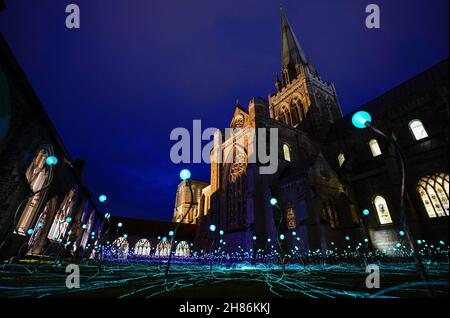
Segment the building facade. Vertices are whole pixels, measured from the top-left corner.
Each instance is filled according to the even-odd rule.
[[[62,257],[66,255],[85,257],[91,256],[93,249],[100,243],[105,215],[100,211],[83,181],[83,172],[84,162],[80,160],[72,160],[52,124],[34,91],[21,70],[3,37],[0,34],[0,259],[9,259],[13,257],[34,256],[53,256]]]
[[[395,252],[395,245],[403,239],[400,234],[403,227],[400,212],[400,169],[392,145],[369,129],[360,130],[351,125],[352,113],[343,118],[334,84],[323,80],[311,61],[307,59],[283,11],[281,15],[282,51],[281,78],[277,73],[275,83],[276,93],[270,95],[267,101],[260,97],[252,99],[247,108],[237,105],[229,128],[240,128],[239,133],[227,139],[221,135],[212,152],[211,177],[208,194],[201,199],[209,202],[199,214],[197,245],[206,247],[209,225],[214,224],[224,231],[225,250],[232,251],[239,247],[245,250],[268,250],[267,242],[276,240],[279,235],[283,235],[285,248],[297,247],[304,252],[312,250],[326,251],[336,247],[344,248],[351,242],[363,242],[369,240],[371,247],[389,254]],[[448,59],[361,107],[372,114],[374,125],[395,139],[403,149],[407,170],[406,219],[413,237],[436,245],[443,241],[448,242],[449,189],[448,122],[449,113],[448,76]],[[278,128],[278,143],[279,165],[275,174],[265,175],[258,173],[262,163],[248,163],[252,150],[244,141],[244,147],[236,142],[251,131],[257,135],[259,128]],[[270,198],[276,198],[277,205],[270,205]],[[225,160],[230,155],[234,156],[232,160]]]

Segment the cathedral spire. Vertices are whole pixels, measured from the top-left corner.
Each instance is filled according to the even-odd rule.
[[[296,65],[307,65],[308,63],[307,59],[295,35],[287,18],[283,8],[281,6],[280,11],[281,16],[282,46],[282,61],[283,79],[286,85],[293,77],[295,78],[297,74]]]

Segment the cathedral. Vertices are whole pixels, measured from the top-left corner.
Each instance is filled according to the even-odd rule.
[[[396,242],[402,241],[402,223],[400,219],[400,174],[392,146],[369,130],[360,131],[351,125],[351,114],[343,117],[334,84],[323,79],[303,50],[283,9],[281,15],[281,72],[275,76],[275,92],[266,98],[252,98],[247,107],[237,104],[229,128],[240,128],[242,133],[259,128],[278,128],[279,165],[276,174],[266,175],[259,173],[260,162],[251,163],[247,160],[252,149],[243,149],[240,160],[226,162],[223,154],[236,153],[236,138],[223,138],[215,144],[210,157],[223,156],[217,160],[212,160],[210,185],[204,184],[201,196],[195,195],[192,214],[183,222],[197,224],[196,245],[206,247],[213,236],[207,228],[212,224],[222,231],[221,240],[226,242],[222,249],[232,252],[238,248],[246,250],[267,250],[267,242],[273,242],[281,236],[286,249],[299,248],[302,252],[346,247],[350,243],[369,242],[371,248],[394,254]],[[398,141],[405,153],[408,173],[406,218],[414,238],[427,240],[431,242],[448,241],[449,189],[448,162],[448,59],[365,105],[360,109],[368,111],[375,117],[373,123]],[[179,201],[178,196],[174,215],[179,215]],[[178,189],[178,195],[186,187],[182,182]],[[196,180],[196,194],[201,193]]]
[[[268,98],[254,97],[246,106],[236,103],[229,128],[238,129],[243,136],[252,131],[258,134],[261,128],[278,130],[278,168],[275,174],[262,174],[260,169],[266,163],[251,160],[253,148],[246,146],[238,150],[237,137],[218,134],[211,152],[210,182],[194,180],[182,181],[177,188],[172,221],[163,222],[112,216],[102,211],[106,204],[94,198],[83,180],[84,161],[71,158],[44,109],[4,39],[0,38],[0,259],[28,256],[32,257],[73,255],[81,258],[97,256],[98,246],[111,245],[118,247],[120,257],[166,257],[169,252],[168,239],[179,222],[183,221],[176,236],[176,254],[185,257],[196,251],[210,251],[213,243],[222,245],[224,251],[269,251],[269,242],[281,241],[284,249],[297,248],[303,253],[341,248],[365,242],[368,247],[395,255],[395,245],[404,240],[400,204],[401,175],[393,145],[369,129],[356,129],[352,124],[353,113],[343,116],[334,84],[323,79],[303,50],[285,13],[281,10],[281,69],[275,76],[274,91]],[[391,137],[401,146],[406,164],[406,221],[415,240],[432,244],[448,243],[449,197],[449,80],[447,59],[363,105],[360,109],[372,114],[372,124]]]

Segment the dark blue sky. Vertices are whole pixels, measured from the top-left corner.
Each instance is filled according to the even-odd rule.
[[[180,167],[170,163],[169,152],[173,143],[169,139],[170,131],[176,127],[192,127],[192,119],[202,119],[204,127],[223,127],[228,125],[233,112],[236,97],[245,107],[252,96],[267,96],[274,88],[274,75],[280,68],[280,32],[279,1],[251,0],[69,0],[5,0],[8,7],[0,16],[0,29],[6,38],[73,157],[87,160],[85,178],[94,195],[104,193],[109,195],[111,214],[158,219],[171,219]],[[348,112],[432,65],[448,57],[449,45],[448,0],[284,0],[283,6],[304,50],[324,79],[335,83],[344,113]],[[370,30],[365,27],[365,6],[375,2],[381,7],[381,30]],[[81,30],[65,29],[65,5],[77,3],[81,10]],[[205,165],[189,165],[195,179],[209,180],[209,167]]]

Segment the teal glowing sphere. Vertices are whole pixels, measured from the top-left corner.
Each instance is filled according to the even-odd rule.
[[[86,229],[87,227],[86,223],[85,225],[84,223],[82,226],[82,229]]]
[[[95,236],[96,232],[94,231],[90,233],[92,234],[90,235]]]
[[[41,222],[40,221],[37,225],[38,228],[42,228],[43,227],[43,223]]]
[[[253,236],[253,237],[254,242],[257,238],[256,236]]]
[[[99,201],[103,203],[104,202],[107,200],[107,196],[103,194],[104,195],[100,195],[98,199]]]
[[[271,239],[269,238],[268,237],[267,242],[271,242]]]
[[[221,234],[219,235],[224,235],[224,231],[222,230],[221,229],[219,233]]]
[[[292,236],[296,236],[297,235],[296,231],[292,231]]]
[[[27,234],[29,235],[33,234],[34,230],[32,229],[28,229]]]
[[[280,240],[284,240],[285,239],[285,235],[283,234],[282,234],[279,236]]]
[[[442,245],[445,245],[445,242],[442,240],[441,240],[438,242]]]
[[[51,156],[47,157],[46,161],[45,161],[48,166],[52,166],[57,164],[58,163],[58,159],[54,156]]]
[[[126,239],[128,236],[129,235],[125,234],[122,236]]]
[[[417,240],[417,242],[419,245],[422,244],[422,240]]]
[[[70,216],[66,218],[66,222],[69,223],[72,221],[72,216],[71,218]]]
[[[370,114],[368,112],[362,111],[357,111],[352,117],[352,124],[357,128],[361,129],[366,128],[366,123],[370,123],[372,119]]]
[[[399,233],[399,235],[403,237],[404,235],[405,237],[405,233],[402,229]]]
[[[345,236],[345,240],[349,241],[350,239],[350,237],[349,236]]]
[[[273,206],[277,205],[277,201],[278,202],[276,198],[271,198],[270,200],[270,204]]]
[[[169,231],[169,236],[173,236],[174,235],[174,231],[170,230],[172,231]]]
[[[191,177],[191,172],[187,169],[183,169],[183,171],[182,169],[179,175],[180,177],[183,181],[190,179]]]
[[[167,237],[163,237],[162,240],[162,241],[166,242],[164,241],[167,241]]]
[[[398,248],[402,247],[401,246],[401,243],[397,243],[396,246]]]
[[[368,209],[364,209],[363,211],[363,215],[366,216],[367,216],[371,213],[370,212]]]
[[[364,240],[365,243],[368,243],[369,240],[366,238]]]
[[[210,230],[210,231],[214,232],[216,230],[216,226],[213,224],[211,224],[209,228]]]
[[[119,228],[123,226],[123,223],[121,222],[120,221],[117,225]]]

